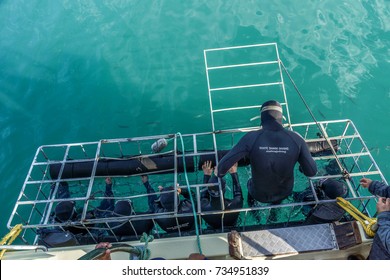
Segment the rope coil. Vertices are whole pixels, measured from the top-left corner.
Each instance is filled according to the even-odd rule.
[[[118,252],[126,252],[130,254],[132,254],[136,256],[141,260],[147,260],[150,258],[151,252],[149,248],[148,250],[148,243],[153,241],[154,239],[153,235],[148,235],[144,232],[140,239],[140,242],[144,242],[145,244],[144,248],[137,247],[123,243],[111,244],[113,245],[109,248],[111,252],[111,253]],[[84,255],[77,260],[93,260],[98,259],[106,253],[104,252],[108,249],[106,248],[95,248],[95,249]]]
[[[374,237],[377,229],[377,219],[375,218],[371,218],[362,213],[354,206],[348,201],[343,198],[337,196],[336,201],[337,199],[337,204],[350,214],[355,219],[360,222],[366,234],[370,237]]]

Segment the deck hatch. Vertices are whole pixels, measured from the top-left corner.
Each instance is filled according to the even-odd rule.
[[[245,258],[250,258],[264,256],[271,256],[306,252],[322,250],[334,250],[338,249],[335,233],[331,224],[320,224],[318,225],[312,225],[288,228],[282,228],[263,230],[258,231],[246,232],[240,234],[242,256]]]

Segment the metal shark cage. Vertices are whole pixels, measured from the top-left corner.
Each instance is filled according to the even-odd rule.
[[[84,234],[76,240],[78,244],[93,244],[103,240],[118,241],[139,239],[143,233],[135,230],[136,221],[150,220],[154,223],[151,233],[157,238],[176,236],[202,235],[234,230],[246,231],[279,227],[286,228],[304,223],[306,217],[300,212],[304,206],[314,206],[335,201],[319,199],[316,193],[316,187],[321,180],[332,178],[343,181],[349,189],[348,200],[362,212],[371,217],[375,212],[376,198],[359,185],[359,179],[366,177],[376,180],[386,181],[360,134],[351,120],[317,121],[298,123],[292,123],[287,96],[293,97],[291,86],[284,83],[285,76],[276,43],[204,50],[204,55],[212,128],[211,132],[181,135],[180,133],[151,136],[101,140],[93,142],[41,146],[37,150],[7,225],[11,229],[17,224],[22,224],[23,231],[19,238],[27,245],[39,244],[42,230],[66,231],[71,227],[80,229]],[[209,159],[216,165],[221,157],[248,131],[259,129],[258,120],[260,104],[269,99],[279,100],[286,115],[286,128],[298,132],[313,149],[312,154],[318,166],[319,172],[315,177],[307,178],[296,169],[294,192],[299,193],[308,188],[314,193],[311,201],[296,201],[292,198],[279,205],[259,204],[255,207],[248,207],[245,200],[242,209],[227,210],[223,209],[205,212],[201,206],[201,192],[211,184],[203,184],[202,163]],[[147,208],[148,194],[142,184],[140,175],[148,175],[153,188],[157,190],[158,185],[190,189],[194,195],[194,213],[179,214],[177,207],[179,202],[175,195],[175,207],[173,211],[162,213],[148,213]],[[113,200],[131,200],[135,211],[130,215],[110,217],[94,217],[91,213],[97,209],[100,202],[105,199],[104,195],[105,179],[109,175],[113,180]],[[78,214],[76,218],[65,222],[59,222],[52,218],[55,207],[63,201],[73,201]],[[234,227],[210,228],[203,220],[204,215],[215,215],[223,221],[225,214],[239,212],[239,219]],[[241,161],[238,170],[242,189],[246,194],[246,183],[250,176],[250,162]],[[179,218],[193,216],[199,227],[199,231],[183,231],[179,225]],[[130,236],[117,236],[111,222],[128,223],[134,231]],[[168,234],[157,224],[161,217],[174,219],[177,223],[176,229]],[[63,199],[55,197],[59,188],[65,181],[68,185],[72,197]],[[150,147],[160,139],[166,139],[166,146],[154,152]],[[276,222],[269,221],[271,209],[279,209],[281,214]],[[302,117],[300,108],[292,108],[298,119]],[[226,196],[231,195],[228,180]],[[345,220],[351,220],[349,216],[345,214]]]

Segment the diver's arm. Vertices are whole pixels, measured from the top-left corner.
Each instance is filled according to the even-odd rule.
[[[110,210],[114,209],[115,204],[115,200],[113,199],[106,199],[107,198],[111,198],[114,196],[112,190],[112,181],[110,177],[107,177],[105,180],[106,185],[105,186],[105,191],[104,195],[105,199],[103,199],[100,204],[98,208],[98,209],[103,210]]]
[[[309,177],[310,177],[314,176],[317,172],[317,166],[310,152],[306,143],[302,137],[300,136],[302,140],[302,143],[300,147],[300,152],[299,156],[298,161],[301,167],[303,174]]]
[[[236,172],[234,173],[230,173],[231,175],[233,186],[233,197],[242,197],[242,191],[241,186],[239,180],[238,174]]]
[[[219,180],[220,180],[221,185],[217,185],[212,186],[208,187],[209,199],[211,208],[215,210],[219,210],[222,209],[221,204],[221,191],[220,186],[223,188],[221,189],[223,189],[226,184],[226,182],[224,178],[220,178],[218,181],[218,178],[213,176],[209,182],[210,183],[217,184]],[[222,195],[223,195],[223,191],[222,190]]]
[[[249,145],[252,141],[251,142],[249,136],[248,138],[249,133],[248,133],[223,157],[218,164],[218,177],[223,177],[233,165],[241,159],[248,155],[250,150]]]
[[[148,179],[148,176],[146,175],[142,175],[141,178],[143,184],[146,189],[148,196],[148,202],[149,212],[155,212],[156,208],[155,204],[155,200],[157,200],[157,196],[155,193],[155,191],[151,185]]]
[[[208,175],[204,174],[203,179],[203,184],[207,184],[209,181],[211,177],[211,175]]]
[[[390,186],[387,186],[385,183],[375,180],[373,181],[372,181],[368,188],[369,188],[369,191],[373,194],[382,197],[390,198]]]

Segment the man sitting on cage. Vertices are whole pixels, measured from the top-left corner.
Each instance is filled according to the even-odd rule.
[[[202,212],[222,210],[221,199],[221,192],[222,191],[224,207],[224,210],[241,209],[243,205],[243,199],[241,187],[237,171],[238,164],[236,162],[228,171],[231,176],[233,187],[232,191],[233,195],[233,199],[225,198],[226,184],[225,179],[221,178],[221,191],[219,185],[214,185],[207,187],[205,191],[202,192],[201,207]],[[223,226],[234,226],[236,223],[239,216],[239,212],[231,212],[233,213],[218,214],[202,215],[203,219],[212,227],[216,229],[220,229],[223,221]],[[201,166],[204,174],[203,183],[206,184],[218,184],[217,170],[212,168],[212,161],[207,161]],[[214,176],[212,176],[214,170]]]
[[[258,130],[249,132],[243,136],[240,140],[221,160],[218,165],[218,176],[222,177],[226,174],[233,164],[243,158],[249,158],[251,166],[252,177],[248,182],[248,204],[250,207],[255,206],[255,200],[264,203],[279,204],[292,193],[294,184],[294,168],[297,162],[300,164],[300,169],[304,175],[310,177],[315,175],[317,171],[317,166],[310,153],[305,141],[298,133],[285,129],[282,124],[283,117],[282,108],[279,102],[272,100],[262,103],[261,112],[261,123],[262,127]]]

